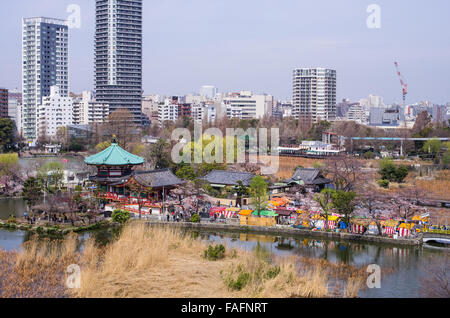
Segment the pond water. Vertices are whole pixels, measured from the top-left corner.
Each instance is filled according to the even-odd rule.
[[[329,240],[322,240],[315,238],[299,238],[241,233],[201,231],[189,231],[194,235],[213,243],[224,243],[229,247],[237,247],[250,251],[258,247],[263,247],[276,255],[298,257],[299,261],[301,257],[324,259],[334,263],[342,263],[365,268],[371,264],[377,264],[382,269],[389,269],[389,274],[383,276],[380,289],[361,289],[359,296],[363,298],[410,298],[421,297],[421,279],[430,275],[427,270],[431,264],[444,264],[450,272],[449,253],[447,248],[433,247],[408,247],[374,244],[359,243]],[[21,244],[29,239],[29,234],[20,231],[12,232],[0,230],[0,247],[6,250],[15,250],[20,249]],[[99,243],[105,244],[112,239],[117,230],[107,229],[84,234],[80,236],[80,242],[92,236]]]

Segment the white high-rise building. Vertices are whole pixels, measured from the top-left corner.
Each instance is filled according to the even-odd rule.
[[[223,98],[223,104],[225,105],[226,109],[227,116],[230,118],[237,118],[246,120],[255,119],[259,119],[266,115],[271,115],[273,106],[273,97],[269,95],[255,95],[250,91],[243,91]]]
[[[346,114],[346,119],[350,121],[354,121],[360,124],[368,124],[369,112],[359,103],[353,103],[349,108]]]
[[[162,127],[164,123],[164,122],[169,121],[175,122],[178,118],[179,110],[179,105],[174,103],[169,99],[166,99],[164,103],[159,105],[158,108],[158,120],[160,127]]]
[[[69,61],[68,38],[68,27],[66,21],[57,19],[39,17],[37,18],[27,18],[23,19],[22,28],[22,82],[23,104],[23,127],[24,137],[30,141],[36,141],[38,136],[37,129],[37,107],[42,104],[43,98],[50,95],[50,87],[55,85],[59,87],[61,96],[66,97],[69,91],[69,80],[68,67]]]
[[[336,116],[336,71],[334,70],[322,68],[300,68],[293,71],[293,116],[300,119],[306,120],[310,120],[313,122],[317,122],[321,120],[334,120]]]
[[[191,114],[193,119],[195,123],[202,124],[205,114],[206,110],[205,112],[206,105],[202,103],[203,104],[193,104],[191,107]]]
[[[42,105],[39,105],[37,109],[37,117],[38,121],[37,126],[38,136],[54,137],[60,127],[65,127],[73,124],[73,100],[71,97],[63,96],[57,86],[51,86],[51,91],[50,96],[43,97]]]
[[[91,91],[83,91],[81,99],[74,101],[73,108],[73,124],[80,125],[88,125],[92,123],[101,123],[108,117],[109,113],[109,105],[107,104],[96,102]]]

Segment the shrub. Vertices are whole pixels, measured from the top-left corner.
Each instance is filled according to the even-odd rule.
[[[371,151],[367,151],[369,152],[365,152],[363,155],[363,158],[366,159],[373,159],[374,157],[374,153]]]
[[[403,165],[399,166],[398,166],[395,171],[395,181],[399,183],[403,182],[404,180],[407,176],[409,172],[408,167]]]
[[[130,213],[128,211],[122,210],[116,209],[118,210],[113,211],[112,216],[112,220],[115,222],[123,224],[127,222],[131,217]]]
[[[193,214],[190,220],[190,222],[195,223],[200,223],[200,216],[198,214],[194,214],[194,216]]]
[[[15,224],[17,221],[15,216],[14,215],[10,215],[10,216],[7,221],[9,224]]]
[[[247,285],[250,280],[250,274],[247,272],[241,271],[238,276],[234,281],[234,279],[230,277],[226,282],[228,288],[232,290],[236,290],[240,291],[241,290]]]
[[[266,278],[268,279],[272,279],[276,277],[277,277],[281,270],[279,266],[273,266],[268,269],[265,275]]]
[[[407,176],[409,172],[409,171],[408,167],[403,165],[399,166],[396,166],[391,160],[387,159],[383,159],[380,163],[380,168],[379,173],[381,176],[383,180],[387,180],[391,182],[396,182],[400,183],[404,181],[404,180]]]
[[[221,244],[222,245],[209,246],[204,252],[204,258],[205,258],[211,261],[217,261],[217,260],[225,258],[225,247]]]
[[[378,179],[378,183],[380,187],[388,189],[386,188],[389,188],[389,184],[390,184],[389,180],[380,179],[379,181]]]

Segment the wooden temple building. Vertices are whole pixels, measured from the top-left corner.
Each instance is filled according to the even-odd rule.
[[[97,175],[90,177],[90,181],[97,184],[98,195],[112,202],[118,202],[126,204],[132,204],[139,201],[147,205],[160,203],[166,200],[169,192],[184,182],[173,174],[171,170],[167,169],[151,171],[136,171],[135,168],[144,164],[145,159],[130,153],[121,148],[114,140],[110,147],[99,153],[85,159],[86,165],[97,167]]]

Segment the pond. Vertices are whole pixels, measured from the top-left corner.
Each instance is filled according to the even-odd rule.
[[[410,298],[421,297],[421,279],[429,275],[426,269],[432,264],[446,264],[446,268],[450,271],[449,253],[446,248],[434,247],[408,247],[338,241],[304,237],[300,238],[225,232],[197,231],[189,231],[193,235],[212,243],[225,243],[230,247],[237,247],[250,251],[258,247],[263,247],[277,255],[298,257],[299,261],[303,257],[326,260],[333,263],[342,263],[365,268],[371,264],[377,264],[382,269],[389,269],[389,274],[382,279],[380,289],[361,289],[359,296],[363,298]],[[29,234],[20,231],[12,232],[0,230],[0,247],[6,250],[20,249],[21,244],[29,239]],[[105,244],[111,241],[117,230],[108,229],[80,235],[80,242],[92,236],[99,243]]]

